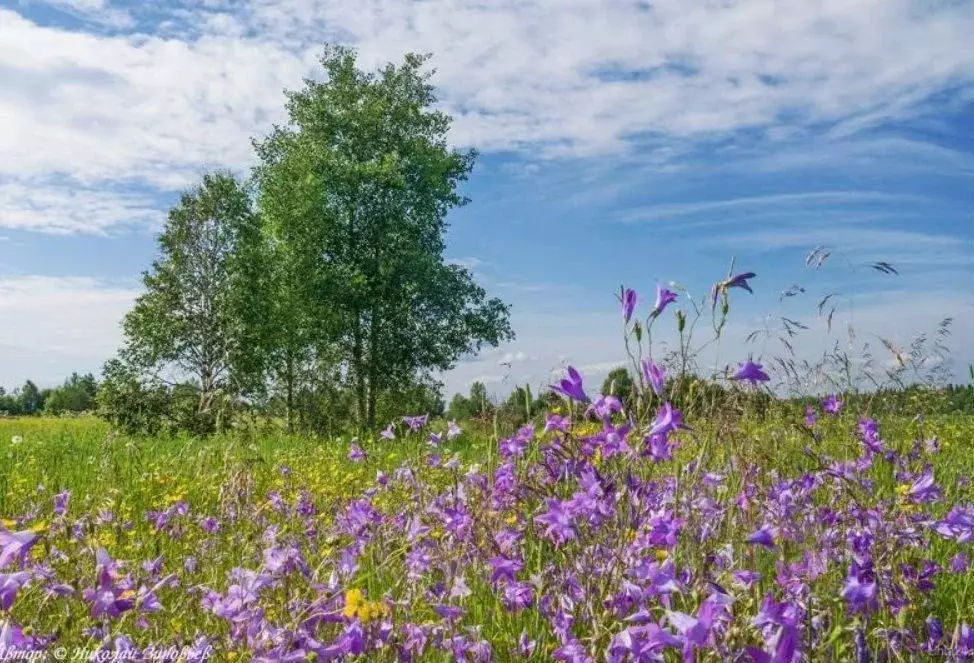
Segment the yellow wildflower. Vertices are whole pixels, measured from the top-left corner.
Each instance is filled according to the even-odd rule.
[[[362,591],[356,588],[346,592],[345,599],[344,615],[349,619],[353,618],[365,603]]]
[[[366,601],[361,590],[357,589],[350,589],[345,596],[345,605],[343,613],[348,619],[357,618],[364,623],[384,615],[388,614],[388,608],[383,603]]]

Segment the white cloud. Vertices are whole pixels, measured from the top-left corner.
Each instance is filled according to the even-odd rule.
[[[569,5],[554,1],[487,4],[461,1],[422,3],[363,2],[352,5],[335,0],[309,0],[295,4],[259,2],[254,15],[278,27],[283,23],[297,34],[313,35],[304,17],[317,16],[347,32],[369,61],[380,62],[406,49],[431,50],[436,56],[446,105],[460,114],[457,127],[460,140],[499,149],[541,141],[569,151],[589,152],[620,149],[630,135],[647,132],[677,137],[775,123],[788,113],[801,122],[828,120],[888,108],[895,112],[907,92],[917,100],[948,83],[970,80],[974,58],[966,45],[973,19],[970,7],[953,5],[925,14],[913,11],[909,2],[789,2],[786,7],[772,0],[727,4],[670,0],[654,3],[650,11],[638,2],[582,2]],[[633,70],[646,75],[628,77]]]
[[[11,178],[63,176],[86,182],[138,180],[166,190],[183,187],[206,165],[245,166],[251,158],[250,135],[269,128],[270,120],[283,116],[283,85],[298,83],[305,70],[298,55],[276,46],[226,37],[207,37],[191,42],[147,36],[106,36],[39,26],[13,12],[0,10],[0,63],[6,83],[0,91],[0,119],[6,128],[0,137],[0,175]]]
[[[47,3],[54,6],[81,12],[91,12],[100,11],[106,9],[108,5],[107,0],[47,0]]]
[[[509,364],[522,363],[534,359],[519,349],[518,351],[505,353],[497,362],[499,364]]]
[[[456,116],[453,141],[489,150],[517,150],[550,156],[618,153],[632,149],[634,136],[647,138],[653,152],[678,158],[683,143],[756,126],[781,137],[811,124],[844,121],[847,132],[897,117],[916,115],[919,104],[936,91],[969,86],[974,80],[974,53],[968,43],[974,28],[974,4],[941,2],[921,9],[908,0],[755,1],[717,4],[706,0],[663,0],[649,5],[631,0],[564,2],[553,0],[487,3],[468,0],[405,3],[391,0],[252,0],[237,3],[192,1],[128,6],[139,34],[110,34],[37,25],[16,11],[0,10],[0,125],[0,179],[31,187],[34,180],[59,176],[69,183],[137,182],[167,191],[186,186],[207,166],[247,167],[251,158],[250,140],[284,117],[282,87],[299,87],[324,39],[340,40],[357,46],[367,67],[400,58],[405,51],[432,51],[443,107]],[[121,10],[107,0],[52,0],[49,4],[98,20]]]
[[[0,227],[13,229],[43,231],[52,233],[99,232],[115,227],[135,224],[152,226],[160,224],[165,215],[159,208],[158,201],[149,196],[94,188],[73,187],[47,182],[4,182],[0,181]]]
[[[0,328],[0,354],[5,358],[0,367],[0,384],[14,386],[29,378],[43,385],[57,384],[72,370],[99,372],[101,364],[116,351],[121,338],[120,320],[131,305],[137,293],[134,288],[84,277],[7,276],[0,278],[0,316],[5,322]]]
[[[486,375],[479,375],[467,381],[465,386],[469,386],[476,382],[479,382],[485,385],[497,385],[501,384],[505,381],[506,377],[505,375],[488,374]]]

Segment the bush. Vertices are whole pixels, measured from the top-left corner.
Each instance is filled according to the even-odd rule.
[[[172,400],[168,391],[163,384],[154,385],[144,384],[130,366],[118,359],[113,359],[106,363],[103,374],[103,379],[97,392],[96,399],[99,415],[120,429],[130,433],[154,434],[160,431],[172,415]]]

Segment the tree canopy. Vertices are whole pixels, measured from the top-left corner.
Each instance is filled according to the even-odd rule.
[[[124,321],[126,343],[112,369],[106,402],[130,403],[129,394],[151,393],[166,381],[187,383],[195,390],[201,429],[211,429],[223,401],[261,405],[283,413],[289,427],[353,416],[361,427],[375,428],[380,409],[388,411],[395,400],[443,409],[434,373],[448,370],[463,356],[513,338],[507,304],[488,296],[467,269],[445,262],[446,214],[468,202],[459,189],[473,168],[476,152],[453,149],[446,140],[452,119],[438,110],[426,56],[411,54],[372,73],[359,69],[354,50],[328,46],[319,60],[325,77],[286,94],[288,122],[254,143],[259,161],[245,187],[227,171],[208,174],[172,208],[159,240],[159,256],[143,278],[145,289]]]
[[[256,146],[261,162],[255,173],[259,207],[275,250],[281,290],[287,293],[295,324],[281,333],[298,336],[299,343],[336,348],[355,396],[356,413],[361,424],[374,427],[378,397],[402,384],[427,378],[430,371],[450,369],[461,355],[513,338],[506,307],[499,299],[490,299],[465,268],[445,263],[443,252],[447,212],[468,202],[457,190],[472,168],[476,153],[451,150],[446,140],[451,118],[431,108],[436,100],[422,56],[407,55],[401,65],[390,64],[374,73],[359,70],[353,50],[327,48],[320,62],[326,74],[324,82],[307,81],[304,89],[288,93],[289,122]]]
[[[126,360],[154,379],[183,378],[197,385],[200,426],[211,429],[220,395],[246,393],[255,387],[261,372],[261,338],[263,302],[260,286],[265,278],[262,267],[260,223],[243,188],[230,172],[220,171],[204,175],[200,184],[183,194],[171,211],[158,240],[159,256],[143,277],[144,291],[124,320],[125,346],[122,353]]]

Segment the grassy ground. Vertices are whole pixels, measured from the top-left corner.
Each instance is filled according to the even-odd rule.
[[[362,441],[368,459],[358,463],[348,460],[349,440],[330,441],[242,431],[205,440],[189,438],[132,438],[113,434],[104,423],[92,418],[38,419],[0,419],[0,514],[7,529],[30,529],[44,536],[32,553],[36,560],[48,560],[51,572],[71,585],[76,596],[60,602],[44,592],[39,581],[23,589],[10,617],[33,633],[58,634],[60,642],[94,645],[122,632],[138,643],[191,643],[200,633],[209,635],[225,657],[245,657],[256,646],[236,637],[226,621],[201,607],[200,588],[225,590],[231,568],[259,568],[271,526],[277,540],[295,540],[316,581],[349,542],[332,531],[337,514],[376,483],[378,472],[390,475],[405,462],[415,469],[422,491],[396,484],[369,497],[376,509],[390,517],[416,507],[411,501],[456,493],[466,470],[475,463],[490,478],[499,461],[496,442],[489,433],[469,427],[459,438],[436,449],[440,463],[430,462],[431,449],[420,435],[394,441]],[[816,442],[798,421],[781,419],[693,422],[672,462],[595,457],[592,463],[608,476],[634,473],[649,482],[669,477],[695,491],[707,470],[722,474],[724,482],[713,496],[718,501],[740,492],[749,481],[763,491],[780,479],[822,470],[819,458],[856,459],[860,454],[854,414],[821,418]],[[944,498],[928,510],[937,519],[953,504],[974,501],[967,479],[974,474],[974,415],[922,419],[897,415],[881,420],[883,439],[890,448],[907,455],[916,440],[939,439],[939,451],[928,455]],[[109,621],[93,620],[107,630],[93,630],[81,592],[95,581],[95,548],[103,547],[138,576],[141,563],[163,556],[165,570],[175,574],[176,581],[157,590],[165,610],[139,617],[135,610]],[[538,607],[508,612],[482,575],[469,578],[464,620],[499,652],[515,652],[522,631],[538,642],[537,656],[554,651],[558,641]],[[378,531],[359,554],[358,569],[335,595],[341,598],[350,586],[363,589],[367,597],[409,600],[408,617],[417,623],[438,618],[416,592],[405,589],[402,540]],[[926,614],[940,615],[948,630],[974,615],[974,590],[971,573],[940,574],[933,590],[895,620],[921,634]],[[737,562],[761,573],[763,579],[740,602],[755,606],[764,593],[776,590],[775,563],[800,559],[801,546],[770,553],[743,544],[741,523],[725,517],[711,537],[732,544]],[[529,532],[523,551],[525,575],[546,573],[551,564],[569,563],[570,547],[558,547]],[[876,463],[868,472],[873,493],[860,499],[890,509],[905,494],[891,464]],[[852,633],[862,622],[847,617],[840,601],[823,611],[837,630],[829,650],[840,661],[851,655]],[[309,589],[276,589],[262,601],[266,621],[287,624],[290,601],[310,601]],[[681,568],[705,569],[714,546],[679,545],[665,553]],[[934,537],[931,549],[904,552],[898,562],[931,559],[945,568],[958,550],[956,543]],[[526,530],[543,503],[527,497],[515,503],[516,513],[492,506],[493,515]],[[624,622],[608,616],[586,636],[594,649],[608,647],[611,627]],[[815,590],[838,594],[845,568],[835,567]],[[146,516],[185,504],[190,515],[175,514],[164,528]],[[52,514],[53,495],[70,490],[69,518]],[[540,458],[541,441],[530,444],[518,467],[527,467]],[[693,614],[699,595],[678,598],[675,607]],[[208,532],[199,525],[211,516],[220,530]],[[755,643],[756,633],[741,634],[737,641]],[[454,452],[461,466],[442,467]],[[593,421],[575,434],[598,430]],[[571,496],[570,484],[552,495]],[[427,652],[431,661],[451,657]],[[692,460],[701,460],[703,465],[686,470]],[[432,538],[446,536],[434,525]],[[901,503],[904,514],[917,506]],[[336,597],[338,610],[348,606]]]

